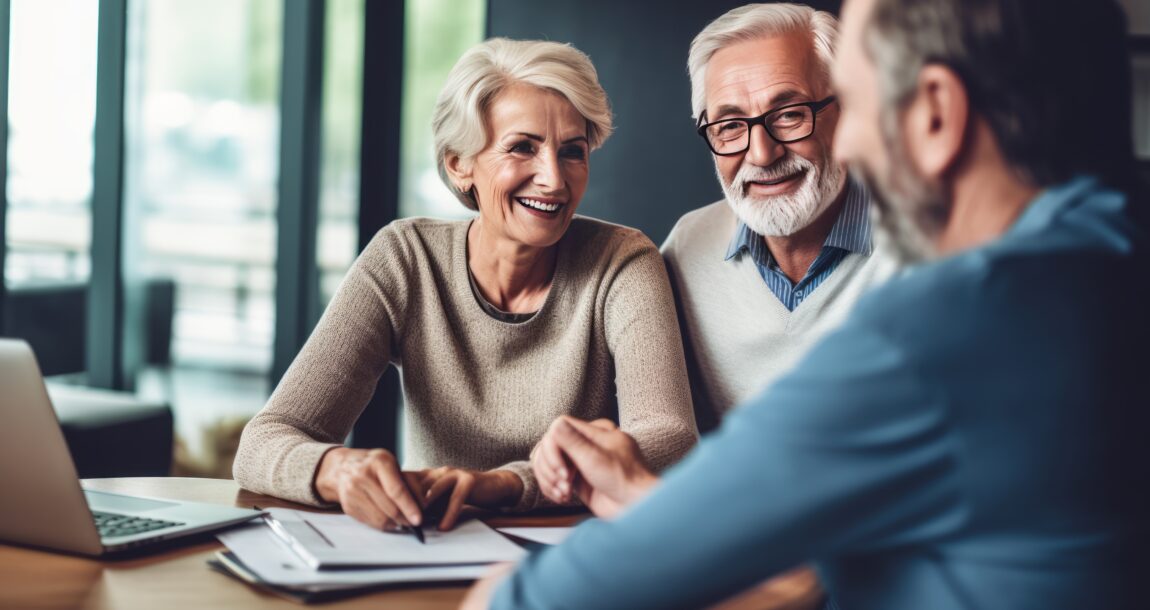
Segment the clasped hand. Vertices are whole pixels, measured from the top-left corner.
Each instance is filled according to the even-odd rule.
[[[541,491],[545,496],[558,503],[570,502],[573,494],[599,518],[611,518],[648,493],[658,483],[658,479],[646,466],[636,441],[628,434],[618,429],[612,421],[603,419],[587,422],[563,415],[554,421],[531,455],[532,468]],[[479,610],[487,608],[494,590],[514,569],[510,563],[494,568],[470,589],[460,610]]]
[[[647,494],[659,481],[646,465],[637,443],[631,436],[619,429],[611,420],[603,419],[587,422],[568,416],[562,416],[554,421],[543,438],[532,453],[531,464],[541,492],[555,503],[567,503],[575,496],[599,518],[612,518],[626,507]]]
[[[365,449],[335,448],[325,454],[317,471],[315,485],[318,494],[326,501],[339,503],[345,513],[362,522],[378,529],[389,529],[394,525],[421,526],[430,512],[443,512],[438,521],[438,529],[444,531],[453,529],[465,504],[490,508],[516,503],[522,493],[522,483],[515,473],[501,470],[483,472],[449,467],[402,472],[394,455],[385,449]]]

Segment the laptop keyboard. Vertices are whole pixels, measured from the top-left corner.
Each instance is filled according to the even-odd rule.
[[[102,538],[133,535],[174,526],[184,525],[183,523],[121,514],[92,511],[95,523]]]

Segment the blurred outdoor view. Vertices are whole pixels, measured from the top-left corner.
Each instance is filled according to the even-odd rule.
[[[92,184],[92,130],[94,126],[97,29],[97,3],[93,0],[64,0],[48,3],[32,0],[11,0],[9,110],[7,252],[5,275],[9,287],[49,281],[84,281],[89,277],[90,203]],[[61,14],[68,14],[70,19],[58,19]]]
[[[170,361],[140,372],[139,393],[161,395],[172,403],[179,437],[194,455],[211,451],[201,443],[202,430],[228,419],[244,421],[259,409],[268,396],[273,345],[280,74],[283,0],[134,0],[129,2],[125,112],[126,143],[124,183],[128,271],[149,281],[174,283]],[[37,283],[85,283],[89,277],[98,0],[11,0],[10,125],[6,275],[9,287]],[[320,300],[326,304],[356,255],[361,97],[362,68],[363,0],[327,0],[320,214],[316,263],[321,272]],[[467,212],[440,183],[434,167],[429,123],[433,103],[450,67],[464,50],[483,38],[485,0],[409,0],[406,10],[406,46],[402,144],[401,215],[466,216]]]
[[[185,1],[156,0],[130,3],[126,116],[126,205],[139,230],[125,233],[135,270],[148,278],[167,277],[176,281],[176,300],[172,352],[174,362],[260,372],[269,369],[272,345],[276,199],[279,127],[278,106],[282,15],[280,0],[211,0]]]
[[[400,217],[429,216],[441,218],[468,218],[473,214],[453,197],[442,182],[436,169],[431,131],[431,119],[436,99],[451,68],[466,50],[483,39],[485,28],[486,0],[416,0],[406,3],[404,89],[402,116],[402,139]]]

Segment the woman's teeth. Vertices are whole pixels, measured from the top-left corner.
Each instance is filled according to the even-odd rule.
[[[555,212],[560,208],[562,204],[556,203],[554,205],[531,199],[520,198],[516,201],[530,208],[546,212]]]

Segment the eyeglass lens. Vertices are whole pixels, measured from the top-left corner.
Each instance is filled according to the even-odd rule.
[[[732,119],[713,122],[705,128],[707,139],[716,154],[729,154],[743,151],[749,147],[749,137],[751,125],[761,123],[775,140],[785,143],[802,139],[812,135],[814,124],[814,113],[809,106],[796,106],[788,108],[783,108],[757,119]]]

